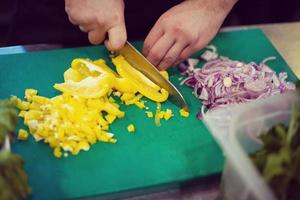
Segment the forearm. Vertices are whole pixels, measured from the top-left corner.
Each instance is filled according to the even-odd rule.
[[[232,8],[238,0],[186,0],[184,1],[189,1],[194,2],[200,7],[206,7],[210,9],[215,10],[219,12],[229,13]]]

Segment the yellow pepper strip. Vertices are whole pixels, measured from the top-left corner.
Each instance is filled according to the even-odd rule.
[[[19,129],[18,133],[18,137],[16,137],[20,140],[27,140],[28,136],[28,132],[27,131],[23,129]]]
[[[135,128],[133,124],[129,124],[127,128],[128,132],[132,133],[135,132]]]
[[[166,101],[168,97],[168,93],[165,89],[161,88],[151,81],[138,71],[131,67],[129,63],[122,56],[118,56],[112,59],[115,65],[118,72],[122,77],[130,79],[135,86],[141,94],[152,100],[156,102],[161,102]]]
[[[101,59],[99,59],[92,62],[99,67],[100,69],[101,67],[101,70],[102,74],[104,70],[107,74],[108,73],[115,75],[115,77],[118,77],[118,74],[114,71],[107,65],[106,64],[105,60]]]
[[[189,116],[189,112],[188,112],[183,109],[182,109],[178,112],[180,112],[180,115],[187,118]]]
[[[161,88],[156,84],[154,83],[150,80],[144,75],[140,72],[132,67],[125,59],[123,56],[120,55],[112,59],[112,61],[117,68],[116,68],[118,73],[124,78],[128,77],[131,81],[133,79],[130,77],[127,76],[129,75],[134,76],[134,80],[135,79],[141,82],[157,91]],[[123,70],[120,70],[120,66],[122,68],[128,69],[124,71]]]
[[[133,93],[133,94],[137,92],[137,88],[135,86],[131,81],[130,79],[126,78],[125,78],[119,77],[121,78],[117,78],[115,83],[114,88],[115,89],[121,92],[126,93]]]
[[[64,72],[64,78],[65,82],[71,80],[75,82],[79,82],[80,81],[87,77],[88,76],[85,76],[72,68],[70,68]]]
[[[95,77],[100,75],[101,74],[107,74],[107,71],[102,69],[102,68],[89,61],[85,59],[77,58],[78,59],[74,59],[71,64],[71,68],[75,70],[81,74],[86,77]]]
[[[70,80],[64,83],[59,84],[55,84],[54,87],[56,89],[67,94],[74,95],[78,95],[84,98],[98,98],[107,95],[111,87],[112,83],[114,79],[110,76],[107,74],[102,74],[98,77],[88,77],[84,79],[79,82],[77,82]]]
[[[65,76],[65,82],[68,77],[69,73],[71,78],[72,77],[76,77],[76,80],[72,79],[75,81],[82,80],[83,78],[84,77],[93,76],[95,77],[100,75],[101,74],[107,74],[111,75],[111,76],[114,81],[114,83],[110,86],[119,91],[124,92],[136,93],[138,91],[137,90],[130,80],[125,78],[119,77],[119,75],[115,72],[109,67],[108,67],[103,59],[100,59],[93,62],[88,61],[84,59],[74,59],[71,65],[72,67],[70,71]]]
[[[131,93],[124,93],[121,97],[120,99],[122,99],[120,100],[124,102],[132,99],[135,98],[135,94]]]

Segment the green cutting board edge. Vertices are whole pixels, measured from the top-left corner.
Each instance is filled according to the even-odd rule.
[[[109,194],[170,184],[178,183],[196,178],[203,177],[221,172],[224,160],[222,153],[203,123],[195,118],[200,106],[199,101],[192,95],[192,91],[189,87],[179,85],[179,73],[173,68],[169,72],[172,81],[184,95],[190,107],[191,113],[189,118],[180,117],[177,108],[168,101],[162,107],[172,109],[175,115],[170,121],[163,121],[161,127],[155,126],[153,119],[147,118],[144,111],[133,106],[127,107],[121,106],[122,110],[127,111],[124,119],[117,120],[111,127],[110,131],[116,134],[117,144],[97,143],[87,152],[83,152],[78,155],[59,159],[54,158],[52,151],[44,142],[36,143],[31,137],[28,141],[22,142],[16,141],[13,145],[13,150],[23,156],[26,160],[25,169],[29,175],[29,182],[33,190],[32,199],[47,199],[76,198]],[[23,98],[25,88],[33,88],[38,89],[40,95],[51,97],[60,93],[52,88],[53,83],[63,82],[63,73],[69,66],[72,59],[80,57],[93,59],[104,58],[111,64],[103,45],[90,47],[56,50],[0,56],[0,98],[6,98],[13,94]],[[296,81],[295,76],[261,30],[255,29],[251,30],[220,33],[211,43],[218,47],[219,54],[247,62],[254,61],[259,62],[268,56],[276,56],[278,60],[268,63],[276,71],[287,71],[289,75],[289,80]],[[134,123],[136,127],[136,133],[130,135],[125,128],[130,123]],[[155,110],[155,105],[147,102],[151,109]],[[18,128],[24,127],[20,119]],[[141,42],[135,43],[138,48],[142,46]],[[193,56],[200,56],[199,52]]]

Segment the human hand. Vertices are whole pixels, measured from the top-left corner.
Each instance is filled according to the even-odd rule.
[[[88,37],[89,41],[93,44],[99,44],[106,40],[105,45],[109,50],[114,51],[119,50],[125,43],[127,39],[127,35],[125,26],[124,15],[124,4],[123,0],[65,0],[65,9],[67,13],[72,24],[78,25],[81,30],[88,33]],[[107,33],[108,38],[105,37]]]
[[[161,69],[165,69],[184,60],[192,54],[206,46],[211,39],[215,36],[224,20],[234,4],[238,0],[187,0],[170,9],[161,16],[156,23],[146,38],[144,44],[143,52],[150,62]]]

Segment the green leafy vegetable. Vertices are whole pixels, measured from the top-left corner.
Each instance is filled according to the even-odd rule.
[[[274,126],[267,132],[261,134],[260,138],[263,143],[263,147],[258,151],[251,155],[250,156],[252,160],[262,174],[264,179],[269,185],[272,189],[276,196],[280,200],[290,200],[299,199],[300,195],[300,125],[300,107],[295,103],[292,108],[289,125],[279,124]],[[297,85],[297,91],[300,95],[300,88],[298,83]]]
[[[17,112],[15,108],[14,107],[14,103],[8,100],[0,100],[0,148],[1,148],[4,142],[4,140],[7,134],[10,134],[11,138],[14,132],[16,124],[17,114]]]
[[[24,163],[23,159],[18,155],[14,154],[7,150],[4,150],[0,152],[0,189],[1,187],[0,198],[2,200],[14,200],[23,199],[27,197],[31,192],[31,188],[28,186],[27,181],[28,178],[22,167]]]
[[[14,200],[23,199],[27,197],[31,193],[31,189],[28,185],[27,180],[27,176],[23,169],[24,160],[18,155],[13,153],[6,149],[5,150],[3,145],[6,137],[8,136],[11,140],[16,126],[17,113],[14,107],[14,103],[10,101],[6,100],[0,101],[0,200]]]

